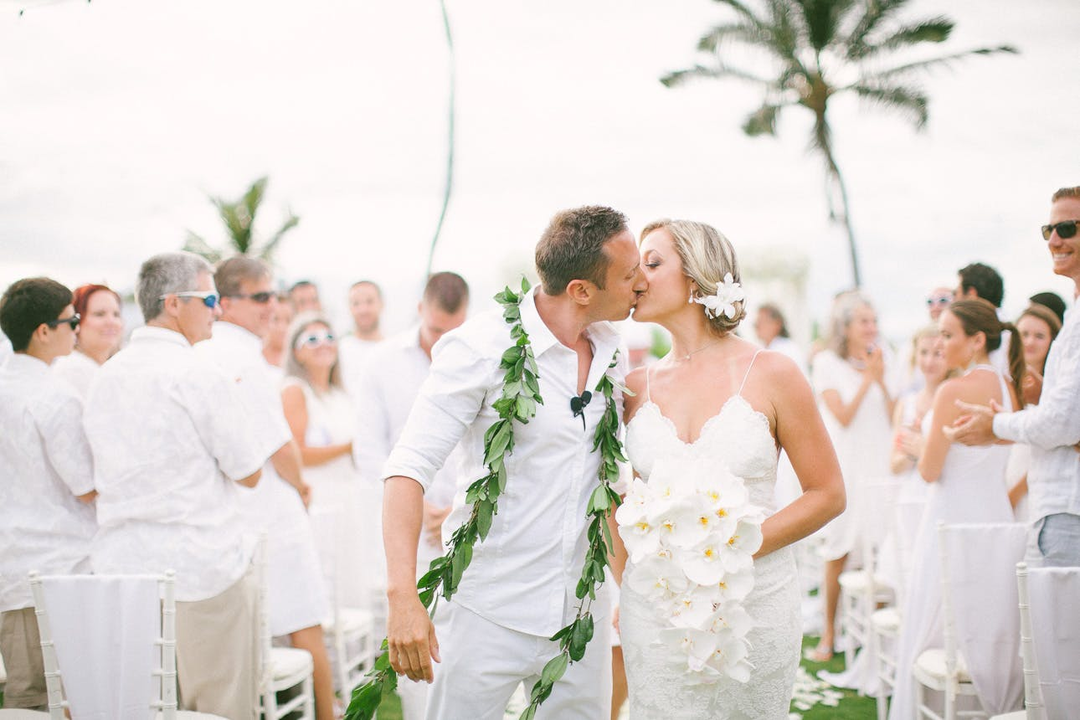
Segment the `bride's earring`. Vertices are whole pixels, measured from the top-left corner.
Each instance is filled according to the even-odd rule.
[[[694,302],[694,291],[692,287],[691,288],[689,292],[688,304],[693,304]]]

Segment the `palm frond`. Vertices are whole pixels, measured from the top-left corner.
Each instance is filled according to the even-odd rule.
[[[862,4],[866,10],[855,24],[843,43],[847,48],[846,56],[849,60],[862,58],[870,47],[869,40],[882,22],[899,11],[910,0],[870,0]]]
[[[903,25],[891,32],[880,40],[869,45],[861,58],[867,58],[884,51],[892,51],[905,48],[922,43],[939,43],[947,41],[955,27],[955,23],[947,17],[941,16]]]
[[[299,224],[300,218],[290,210],[287,218],[282,225],[270,238],[262,247],[259,252],[259,256],[268,261],[272,260],[275,251],[282,238]]]
[[[268,184],[268,176],[263,176],[252,183],[241,199],[240,203],[244,210],[249,222],[253,221],[260,205],[264,197],[266,188]]]
[[[770,36],[758,26],[743,22],[736,22],[715,26],[700,38],[697,49],[703,52],[716,52],[724,40],[737,40],[752,45],[767,45]]]
[[[219,198],[210,198],[218,211],[219,215],[227,230],[230,241],[237,252],[244,255],[249,251],[251,243],[250,227],[240,208],[239,203],[232,203]]]
[[[928,121],[928,113],[929,99],[920,88],[897,85],[880,85],[864,83],[857,83],[845,89],[853,90],[859,97],[883,109],[897,112],[912,122],[918,131],[923,129]]]
[[[680,86],[694,79],[700,78],[713,79],[734,79],[747,82],[768,90],[774,90],[779,87],[776,82],[762,77],[750,72],[720,62],[716,67],[706,67],[698,64],[691,68],[671,72],[660,78],[661,83],[670,88]]]
[[[783,105],[764,103],[761,107],[748,116],[741,128],[745,134],[751,137],[756,137],[762,135],[776,136],[776,125],[779,113]]]
[[[713,0],[717,3],[729,7],[746,20],[751,23],[758,26],[762,26],[763,22],[747,5],[739,0]]]
[[[211,263],[218,263],[222,258],[222,253],[211,246],[200,236],[190,230],[186,230],[186,238],[182,249],[186,251],[194,253],[204,258]]]
[[[851,9],[853,5],[853,0],[797,0],[807,43],[818,53],[840,40],[839,28],[844,17]]]
[[[1018,50],[1014,46],[1004,45],[990,48],[981,48],[969,50],[929,59],[908,63],[889,69],[874,72],[867,77],[871,80],[880,82],[886,80],[897,79],[909,74],[919,72],[927,72],[942,67],[946,67],[958,61],[974,55],[987,55],[999,53],[1017,54]]]

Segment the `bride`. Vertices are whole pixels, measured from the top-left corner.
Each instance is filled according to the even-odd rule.
[[[640,719],[787,718],[801,645],[800,595],[791,544],[813,533],[844,509],[845,498],[839,465],[806,380],[795,364],[783,354],[761,350],[733,333],[745,313],[738,264],[730,242],[712,227],[698,222],[662,220],[648,225],[641,234],[642,263],[650,288],[639,298],[633,319],[660,324],[672,334],[672,349],[664,359],[628,375],[626,452],[637,476],[617,517],[626,551],[617,548],[614,570],[622,588],[620,629],[629,688],[631,717]],[[785,509],[774,511],[774,488],[779,447],[787,451],[801,484],[803,493]]]

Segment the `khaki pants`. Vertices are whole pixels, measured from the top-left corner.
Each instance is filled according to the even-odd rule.
[[[0,650],[8,676],[4,690],[3,707],[41,710],[46,710],[48,701],[38,627],[34,607],[4,612],[0,621]]]
[[[201,601],[176,603],[177,655],[178,682],[183,709],[223,716],[229,720],[256,720],[258,709],[258,672],[259,632],[257,606],[258,588],[254,570],[249,570],[240,580],[218,596]]]

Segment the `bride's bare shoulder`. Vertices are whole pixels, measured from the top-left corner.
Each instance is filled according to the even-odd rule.
[[[646,393],[646,367],[639,367],[627,374],[625,378],[625,384],[627,388],[632,394],[628,394],[624,395],[624,419],[628,421],[644,401]]]

